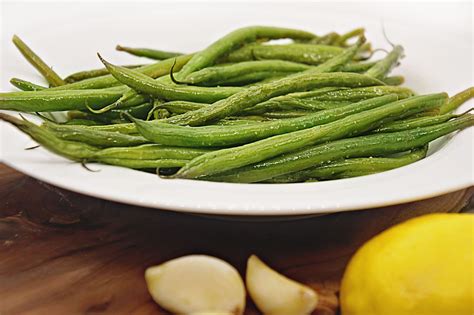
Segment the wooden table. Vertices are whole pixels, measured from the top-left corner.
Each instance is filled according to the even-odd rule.
[[[239,222],[129,206],[85,196],[56,188],[26,176],[0,163],[0,314],[166,314],[151,299],[146,290],[143,274],[145,268],[179,256],[196,253],[213,255],[225,259],[243,272],[248,255],[255,253],[277,270],[316,289],[322,298],[315,315],[337,314],[338,303],[337,296],[339,282],[348,259],[363,242],[388,227],[412,217],[433,212],[457,212],[466,207],[474,194],[474,187],[423,201],[377,209],[334,214],[301,220],[268,222]],[[258,314],[249,300],[246,314]]]

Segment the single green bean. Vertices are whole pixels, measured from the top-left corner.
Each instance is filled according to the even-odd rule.
[[[396,66],[398,62],[403,56],[404,50],[402,46],[398,45],[393,47],[392,51],[384,58],[375,64],[375,65],[365,72],[366,75],[379,79],[382,79],[386,77],[388,73],[392,70],[392,68]]]
[[[102,131],[96,130],[91,130],[91,128],[85,128],[81,126],[58,124],[49,121],[45,121],[42,126],[52,132],[60,139],[84,143],[98,147],[104,148],[105,147],[120,147],[135,146],[151,142],[140,135],[134,134],[136,135],[125,134],[117,132]]]
[[[333,45],[341,46],[342,47],[346,47],[348,46],[347,41],[352,38],[362,36],[360,35],[364,35],[365,31],[365,29],[363,28],[357,28],[353,30],[352,30],[337,37],[338,38],[334,41]]]
[[[164,60],[148,65],[143,66],[135,69],[136,71],[152,78],[157,78],[169,74],[174,64],[174,70],[177,71],[192,57],[192,54],[189,55],[185,55],[174,58]],[[109,74],[104,76],[82,80],[82,81],[72,83],[65,85],[47,89],[47,91],[64,90],[96,89],[100,89],[117,86],[122,84]]]
[[[57,73],[51,68],[36,54],[16,35],[14,35],[12,40],[14,44],[29,63],[34,66],[42,76],[53,86],[60,86],[66,84]]]
[[[72,83],[82,81],[86,79],[94,78],[104,76],[109,74],[108,70],[104,67],[104,68],[82,71],[74,73],[66,77],[64,80],[67,83]],[[143,65],[125,65],[122,67],[134,69],[145,66]]]
[[[440,114],[443,114],[451,112],[455,110],[464,103],[470,99],[474,98],[474,87],[470,87],[449,98],[448,102],[440,108]]]
[[[227,79],[227,80],[212,84],[213,85],[209,84],[210,86],[214,85],[227,86],[245,86],[257,84],[264,83],[263,80],[267,82],[282,78],[288,75],[288,72],[281,72],[263,71],[258,72],[250,73],[238,77]],[[201,85],[208,86],[207,82],[206,84],[198,84]]]
[[[343,66],[340,70],[340,71],[345,72],[355,72],[359,73],[364,72],[368,70],[373,66],[374,66],[376,62],[352,62]]]
[[[45,90],[39,91],[28,91],[0,93],[0,109],[7,110],[13,110],[27,112],[45,112],[71,110],[81,110],[86,109],[88,105],[93,108],[100,108],[113,102],[119,99],[125,89],[120,88],[114,88],[98,90],[79,90],[69,91],[59,90],[54,92]]]
[[[157,121],[145,121],[137,119],[132,119],[136,126],[138,131],[147,139],[155,143],[189,147],[210,147],[238,145],[248,143],[273,136],[295,131],[309,128],[331,122],[365,110],[372,109],[394,101],[398,100],[397,95],[386,95],[378,98],[360,102],[334,109],[323,111],[297,118],[264,122],[257,124],[230,126],[218,126],[214,125],[199,127],[188,127],[169,124]]]
[[[94,159],[111,158],[123,159],[148,160],[160,159],[189,160],[210,151],[209,149],[199,148],[187,148],[171,146],[165,146],[154,144],[145,144],[140,146],[128,147],[113,147],[100,150],[95,152],[93,156]]]
[[[344,49],[339,47],[326,45],[297,44],[275,45],[271,45],[249,44],[229,54],[225,60],[229,62],[239,62],[257,59],[268,59],[275,60],[277,59],[284,60],[311,65],[318,65],[340,54]]]
[[[397,94],[400,99],[406,98],[414,95],[414,92],[410,89],[405,87],[389,86],[380,85],[378,86],[362,87],[358,88],[358,87],[350,89],[341,89],[333,91],[328,91],[324,93],[319,93],[315,95],[308,94],[299,96],[299,98],[304,98],[312,100],[325,101],[358,101],[379,96],[390,94]]]
[[[396,132],[411,129],[428,126],[435,125],[449,120],[460,116],[461,115],[449,114],[445,114],[441,115],[411,118],[394,121],[383,125],[373,131],[373,132],[377,133]]]
[[[217,66],[205,68],[195,72],[187,76],[186,81],[187,84],[197,84],[216,85],[231,79],[233,79],[243,75],[251,74],[257,72],[280,72],[291,73],[298,72],[310,69],[310,66],[304,64],[280,60],[263,60],[259,61],[249,61],[232,64],[224,66]]]
[[[368,156],[377,156],[391,154],[408,150],[425,145],[434,140],[445,135],[460,129],[466,128],[474,125],[474,115],[469,114],[441,124],[392,133],[376,134],[334,141],[303,149],[299,151],[287,154],[246,167],[240,168],[228,173],[207,178],[209,180],[218,181],[247,183],[264,181],[279,176],[299,171],[320,165],[343,158],[352,158]],[[197,158],[198,159],[206,155]]]
[[[31,82],[16,78],[12,78],[11,80],[10,78],[10,83],[14,86],[23,91],[38,91],[46,89],[47,88],[33,83]]]
[[[353,177],[367,175],[390,170],[411,164],[424,158],[427,152],[428,146],[426,145],[420,148],[417,148],[403,155],[394,157],[365,157],[345,159],[340,160],[305,170],[300,171],[283,175],[270,179],[264,182],[279,183],[287,183],[302,182],[314,179],[319,181]]]
[[[226,98],[242,90],[241,88],[235,87],[218,87],[214,88],[210,87],[182,86],[174,84],[165,84],[151,78],[141,73],[131,69],[127,69],[122,67],[113,65],[100,58],[109,71],[116,79],[125,84],[138,91],[161,98],[168,100],[181,100],[210,103]]]
[[[266,160],[281,154],[297,150],[307,146],[357,135],[376,128],[385,122],[390,121],[402,115],[412,114],[430,108],[438,107],[446,101],[447,97],[446,93],[440,93],[430,95],[416,96],[351,115],[327,124],[271,137],[238,147],[220,150],[203,155],[193,160],[181,169],[175,176],[179,178],[197,178],[223,172]]]
[[[147,48],[139,48],[127,47],[119,45],[117,45],[116,48],[117,51],[123,51],[135,56],[144,57],[151,59],[158,60],[162,60],[171,58],[183,55],[182,53],[159,50]]]
[[[84,126],[96,126],[101,125],[101,123],[93,120],[80,118],[76,118],[72,119],[67,120],[69,121],[64,122],[65,125],[69,125]]]
[[[330,32],[330,33],[324,35],[320,37],[317,37],[307,42],[311,44],[329,45],[333,45],[337,40],[340,36],[339,34],[334,32]]]
[[[405,78],[402,76],[392,76],[388,77],[385,77],[382,81],[386,84],[392,86],[397,86],[401,85],[405,82]]]
[[[202,51],[195,54],[192,58],[177,75],[177,79],[181,81],[187,81],[187,76],[194,72],[216,63],[217,59],[231,51],[237,47],[248,42],[259,40],[265,40],[287,38],[308,40],[315,37],[314,34],[299,30],[283,28],[263,26],[251,26],[238,29],[230,33],[216,41]]]

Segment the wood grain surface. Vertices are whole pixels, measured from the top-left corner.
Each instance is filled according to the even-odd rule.
[[[277,270],[316,289],[321,296],[321,301],[314,315],[338,315],[338,286],[348,259],[363,242],[388,227],[412,217],[434,212],[458,212],[468,205],[474,193],[474,187],[427,200],[377,209],[349,212],[297,220],[268,222],[234,221],[134,207],[106,201],[62,190],[33,179],[0,164],[0,314],[167,314],[152,301],[147,291],[143,277],[145,268],[179,256],[190,254],[210,254],[226,260],[243,272],[249,254],[256,254]],[[259,314],[249,300],[246,314]]]

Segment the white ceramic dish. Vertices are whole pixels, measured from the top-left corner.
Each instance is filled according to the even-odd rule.
[[[472,4],[346,3],[196,3],[89,3],[70,4],[38,3],[3,3],[1,35],[1,91],[11,90],[8,81],[11,76],[39,82],[40,78],[17,52],[9,40],[14,33],[19,35],[62,74],[101,66],[95,55],[98,50],[108,59],[117,63],[142,62],[146,61],[112,51],[117,43],[182,51],[191,51],[199,49],[229,31],[243,25],[262,24],[296,27],[322,33],[332,30],[345,31],[358,26],[366,27],[369,39],[377,46],[389,47],[382,37],[381,26],[383,22],[391,40],[405,45],[407,55],[397,72],[405,74],[408,85],[420,93],[444,91],[454,93],[472,84],[472,53],[473,35],[471,25]],[[327,182],[282,185],[234,184],[179,180],[163,180],[154,175],[111,166],[90,165],[101,172],[91,173],[80,166],[41,149],[25,151],[34,142],[10,126],[1,124],[2,161],[18,170],[48,183],[77,192],[110,200],[148,207],[211,214],[246,215],[302,215],[361,209],[413,201],[446,193],[473,185],[473,128],[437,142],[426,159],[405,167],[375,175]],[[461,109],[474,106],[472,101]]]

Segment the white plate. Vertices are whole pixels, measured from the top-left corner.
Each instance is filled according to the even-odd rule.
[[[7,82],[11,76],[36,81],[40,78],[17,52],[9,40],[14,33],[18,34],[62,75],[85,68],[101,67],[94,53],[99,51],[108,59],[119,64],[145,61],[113,51],[116,44],[147,46],[180,51],[191,51],[200,49],[229,31],[243,25],[262,24],[303,28],[320,34],[332,30],[345,31],[358,26],[366,27],[369,39],[377,46],[388,47],[381,30],[382,21],[391,40],[405,45],[407,56],[396,71],[405,74],[408,85],[420,93],[444,91],[454,93],[473,84],[472,75],[472,4],[444,4],[308,3],[191,3],[89,3],[76,4],[40,3],[3,4],[1,51],[1,86],[3,91],[12,89]],[[433,153],[424,160],[402,168],[375,175],[343,180],[315,183],[272,185],[227,184],[185,180],[163,180],[154,175],[111,166],[90,165],[101,172],[91,173],[80,166],[40,149],[25,152],[24,148],[33,144],[26,136],[6,124],[2,124],[2,147],[4,162],[20,171],[56,186],[89,195],[125,203],[155,208],[213,214],[246,215],[294,215],[323,213],[383,206],[426,198],[461,189],[474,184],[472,165],[472,129],[462,131],[453,138],[441,141]],[[474,106],[472,101],[462,109]]]

